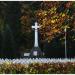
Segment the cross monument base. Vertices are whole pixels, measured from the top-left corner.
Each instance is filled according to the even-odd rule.
[[[40,48],[38,47],[33,47],[30,54],[30,58],[37,58],[35,57],[39,58],[43,57],[43,54]]]

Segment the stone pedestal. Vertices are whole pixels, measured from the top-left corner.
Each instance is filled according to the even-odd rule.
[[[38,47],[33,47],[30,54],[30,58],[37,58],[35,57],[39,58],[43,57],[43,54],[40,48]]]

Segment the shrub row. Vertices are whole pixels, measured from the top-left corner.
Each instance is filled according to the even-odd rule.
[[[75,62],[71,63],[73,62],[69,62],[65,63],[34,63],[27,65],[29,64],[18,64],[8,63],[10,64],[6,63],[0,64],[0,73],[3,74],[70,74],[75,73]]]

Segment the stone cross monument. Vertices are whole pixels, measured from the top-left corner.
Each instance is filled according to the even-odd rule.
[[[41,57],[42,55],[42,53],[39,47],[38,42],[38,28],[40,28],[40,25],[39,27],[37,22],[35,22],[35,26],[32,26],[32,27],[35,31],[34,39],[35,37],[34,42],[34,46],[31,51],[30,56],[31,57]]]
[[[34,43],[34,47],[38,47],[38,28],[41,27],[37,25],[37,22],[35,22],[35,26],[33,26],[31,27],[35,29],[35,38]]]

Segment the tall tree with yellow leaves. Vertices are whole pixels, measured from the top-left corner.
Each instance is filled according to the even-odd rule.
[[[57,2],[52,1],[50,2],[42,2],[41,7],[41,8],[37,11],[36,16],[40,25],[41,25],[40,32],[41,32],[42,40],[45,40],[43,41],[47,40],[49,43],[55,36],[59,36],[58,35],[63,33],[64,32],[64,28],[67,27],[69,29],[73,27],[74,27],[74,21],[75,23],[74,18],[75,14],[74,11],[75,5],[74,7],[75,3],[75,2],[67,1],[69,2],[65,1],[67,2],[63,2],[55,1]]]

